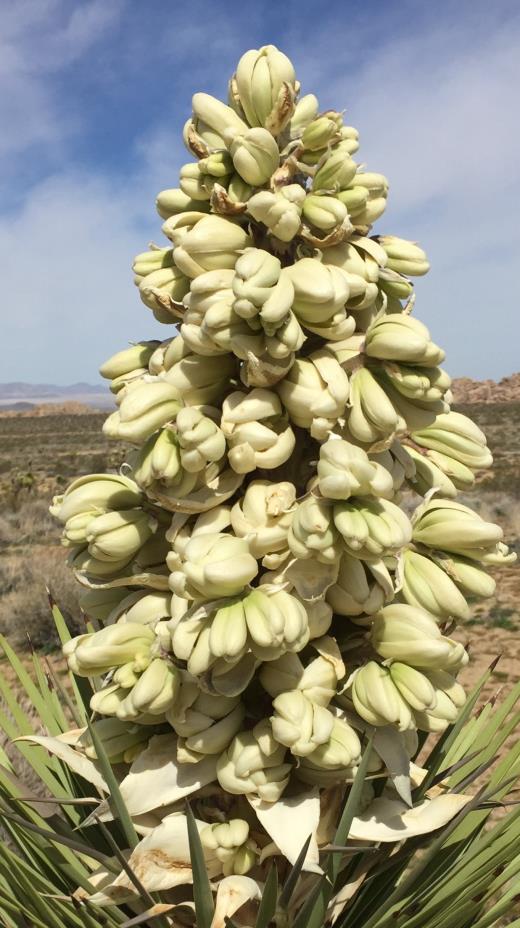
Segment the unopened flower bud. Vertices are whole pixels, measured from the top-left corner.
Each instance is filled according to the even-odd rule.
[[[220,216],[211,215],[199,219],[188,232],[182,231],[182,235],[172,232],[173,240],[176,246],[174,252],[174,259],[177,266],[188,278],[193,278],[209,270],[227,268],[233,268],[241,250],[252,244],[250,237],[242,227]]]
[[[208,533],[192,537],[186,546],[183,559],[171,557],[170,562],[173,568],[170,580],[172,588],[177,594],[186,598],[205,598],[209,599],[239,594],[257,574],[258,566],[255,558],[250,554],[246,540],[221,533]]]
[[[155,640],[155,634],[149,627],[141,624],[124,623],[106,627],[92,634],[79,636],[66,642],[63,648],[63,652],[73,672],[81,676],[105,673],[112,668],[135,662],[142,663],[143,669],[149,663],[151,646]]]
[[[324,231],[330,231],[345,221],[347,217],[347,209],[338,199],[332,196],[310,194],[307,195],[303,205],[303,216],[311,226]]]
[[[245,182],[254,187],[260,186],[267,182],[278,166],[280,157],[278,146],[270,132],[262,128],[251,128],[242,135],[235,136],[231,144],[230,149],[235,169]]]
[[[298,688],[281,694],[274,699],[273,704],[274,714],[271,718],[271,722],[274,736],[279,743],[286,745],[294,756],[305,756],[312,753],[319,745],[323,745],[330,737],[334,722],[334,717],[326,708],[313,704]]]
[[[389,670],[374,661],[370,661],[354,673],[351,685],[351,695],[354,707],[360,716],[371,725],[378,726],[393,725],[397,727],[399,731],[404,731],[413,726],[412,714],[409,706],[401,694],[392,677]]]
[[[294,448],[295,442],[294,434],[283,414],[282,405],[276,393],[257,387],[247,394],[237,391],[231,394],[223,401],[221,427],[229,446],[228,456],[231,467],[238,473],[247,473],[258,467],[267,468],[274,468],[288,460]]]
[[[228,822],[224,822],[206,826],[200,833],[201,842],[204,847],[217,857],[222,864],[222,870],[225,876],[236,874],[242,875],[247,873],[257,862],[259,851],[255,844],[249,836],[249,825],[244,819],[232,819]]]
[[[376,237],[378,242],[384,249],[388,256],[387,267],[399,273],[410,276],[421,276],[427,273],[430,266],[425,253],[417,244],[395,236],[386,235]]]
[[[174,664],[161,658],[156,658],[150,662],[117,710],[118,719],[127,720],[137,719],[141,714],[149,714],[155,716],[162,716],[174,703],[179,690],[180,676],[178,669]]]
[[[215,422],[195,407],[186,407],[180,411],[176,419],[177,435],[180,448],[180,458],[183,468],[191,473],[199,473],[208,463],[219,461],[226,452],[226,443],[224,434]]]
[[[282,795],[287,785],[292,767],[291,763],[284,763],[286,748],[276,741],[267,722],[257,723],[252,731],[242,732],[235,737],[229,747],[221,756],[217,764],[217,778],[223,789],[235,795],[256,795],[265,802],[276,802]]]
[[[148,382],[144,382],[133,385],[130,391],[124,395],[118,410],[110,415],[105,421],[103,428],[104,434],[111,438],[117,438],[139,444],[146,440],[152,433],[174,419],[182,404],[179,392],[174,385],[165,381],[155,380]]]
[[[264,127],[272,130],[275,135],[281,131],[292,114],[295,91],[295,74],[293,66],[289,58],[273,45],[266,45],[257,50],[253,49],[243,54],[238,63],[235,78],[237,95],[243,110],[250,125]]]
[[[385,606],[375,617],[371,632],[371,638],[374,649],[385,659],[393,659],[421,668],[439,668],[444,669],[457,668],[467,662],[467,655],[462,644],[442,635],[434,619],[429,614],[418,608],[402,604]]]
[[[248,201],[247,208],[249,213],[256,221],[264,224],[271,233],[283,242],[290,242],[298,232],[301,222],[301,213],[306,194],[303,188],[298,184],[293,184],[282,188],[279,192],[275,193],[265,190],[256,193]]]

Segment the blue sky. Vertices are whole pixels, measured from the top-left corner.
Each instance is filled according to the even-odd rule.
[[[227,80],[244,50],[272,42],[292,57],[304,92],[316,92],[323,108],[346,109],[346,119],[361,131],[361,148],[355,158],[390,179],[389,208],[374,230],[420,241],[432,261],[432,272],[418,283],[417,313],[447,351],[447,367],[451,374],[498,378],[519,369],[517,291],[518,287],[520,156],[517,91],[520,84],[520,7],[518,2],[469,0],[402,0],[345,0],[221,3],[199,0],[181,4],[163,0],[0,0],[0,253],[2,257],[2,380],[66,383],[81,380],[96,382],[100,362],[133,339],[168,336],[140,302],[131,281],[130,260],[151,241],[161,242],[160,221],[153,206],[156,191],[177,184],[178,167],[190,159],[179,136],[194,92],[201,89],[225,99]]]

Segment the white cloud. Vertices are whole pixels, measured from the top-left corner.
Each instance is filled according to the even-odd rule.
[[[2,22],[2,33],[0,37],[0,78],[2,89],[0,96],[0,124],[4,128],[0,140],[0,163],[4,177],[19,169],[17,157],[33,146],[42,146],[50,152],[58,150],[63,139],[77,127],[80,116],[68,113],[65,119],[60,112],[60,99],[48,78],[57,72],[62,71],[88,52],[106,29],[119,15],[122,0],[92,0],[75,7],[64,0],[19,0],[15,3],[2,0],[0,7]]]
[[[359,156],[374,170],[382,170],[392,181],[389,208],[378,229],[422,241],[434,264],[429,277],[418,282],[418,314],[448,351],[448,367],[453,374],[500,377],[519,367],[512,329],[517,272],[514,259],[520,244],[512,199],[520,183],[520,134],[514,119],[520,17],[478,19],[469,9],[456,20],[442,15],[419,30],[401,25],[385,38],[384,24],[371,31],[360,11],[343,36],[333,34],[330,20],[305,54],[294,54],[306,93],[315,88],[326,105],[347,106],[347,116],[361,131],[362,146]],[[67,382],[79,379],[93,380],[100,361],[131,339],[168,335],[141,304],[131,282],[130,259],[152,239],[161,240],[160,223],[153,210],[153,198],[158,189],[175,185],[178,167],[189,158],[180,139],[181,120],[171,118],[170,98],[186,83],[190,44],[200,46],[213,27],[208,18],[196,35],[185,30],[181,37],[183,76],[164,81],[165,106],[161,123],[135,138],[136,169],[118,182],[96,169],[81,171],[70,165],[33,187],[16,214],[0,217],[0,249],[9,257],[2,278],[7,344],[19,347],[5,356],[2,378]],[[89,51],[120,7],[95,1],[72,8],[60,0],[30,0],[10,6],[5,28],[9,85],[1,97],[15,126],[9,143],[20,152],[36,142],[57,146],[68,130],[58,115],[49,79],[56,62],[67,63]],[[240,39],[235,28],[225,36],[223,56],[229,58],[231,37],[238,51],[258,43],[259,25],[255,24],[251,35]],[[190,65],[190,90],[201,88],[214,60],[210,51],[202,63]],[[39,29],[45,38],[30,65],[23,64],[27,49],[35,49]],[[297,28],[278,44],[290,53],[299,40]],[[158,38],[158,54],[167,54],[166,29]],[[219,79],[224,89],[226,75],[220,70]]]
[[[18,215],[12,215],[0,221],[0,251],[5,257],[2,279],[4,311],[2,380],[67,383],[83,380],[95,382],[98,367],[104,359],[130,341],[148,337],[166,338],[166,327],[156,324],[152,315],[141,303],[132,282],[131,261],[134,254],[146,247],[143,231],[126,195],[104,180],[70,172],[50,179],[39,185]]]

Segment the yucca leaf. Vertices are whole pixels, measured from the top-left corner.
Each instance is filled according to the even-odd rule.
[[[193,877],[193,893],[197,923],[197,928],[210,928],[214,913],[214,904],[202,846],[197,826],[190,804],[186,802],[186,811],[188,835]]]
[[[354,818],[358,809],[371,755],[374,735],[372,733],[363,752],[362,758],[347,797],[335,834],[334,845],[345,845]],[[341,856],[331,854],[326,872],[326,877],[320,882],[320,890],[308,919],[307,928],[322,928],[328,904],[335,888],[336,882],[341,865]]]
[[[279,908],[283,910],[287,910],[298,881],[302,871],[312,837],[313,834],[309,835],[302,848],[286,879],[279,898]]]
[[[134,828],[130,815],[120,791],[118,783],[102,742],[97,733],[96,726],[87,719],[87,725],[98,763],[109,790],[109,796],[108,801],[114,817],[118,820],[122,828],[129,847],[135,848],[139,840]]]
[[[264,887],[259,907],[255,924],[255,928],[268,928],[269,925],[276,911],[278,898],[278,873],[274,862],[269,871]]]

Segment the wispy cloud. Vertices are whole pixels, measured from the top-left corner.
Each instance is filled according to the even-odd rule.
[[[272,40],[294,57],[305,93],[316,89],[323,106],[347,107],[347,117],[361,132],[360,160],[391,178],[389,208],[377,230],[419,239],[432,258],[433,272],[418,284],[418,312],[447,349],[451,373],[500,377],[519,366],[512,335],[519,241],[513,198],[520,184],[520,132],[514,120],[520,38],[520,16],[517,5],[504,0],[492,6],[476,3],[419,5],[411,2],[370,3],[348,11],[335,0],[317,17],[315,5],[305,0],[282,9],[263,11],[247,0],[233,17],[203,0],[195,0],[180,18],[160,0],[145,6],[98,0],[72,6],[64,0],[21,0],[16,4],[1,1],[3,23],[0,118],[9,128],[0,145],[0,161],[7,179],[5,211],[0,213],[0,249],[8,257],[2,279],[6,343],[17,347],[4,358],[3,378],[65,382],[78,379],[93,380],[100,361],[132,338],[166,336],[135,295],[129,268],[132,255],[162,235],[152,200],[158,189],[175,185],[179,166],[189,158],[179,136],[193,90],[202,89],[224,95],[228,76],[243,50]]]

